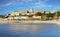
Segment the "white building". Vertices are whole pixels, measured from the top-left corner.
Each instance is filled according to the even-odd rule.
[[[41,16],[34,16],[31,18],[40,19],[41,19]]]
[[[16,16],[14,15],[18,16],[21,14],[18,12],[14,12],[10,14],[12,15],[10,16]]]
[[[44,13],[44,11],[42,10],[36,10],[35,13],[40,12],[40,13]]]

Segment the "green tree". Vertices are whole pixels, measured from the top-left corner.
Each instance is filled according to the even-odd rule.
[[[53,19],[53,18],[55,15],[55,13],[53,13],[49,12],[47,15],[47,19]]]
[[[56,13],[57,19],[59,19],[60,13],[60,11],[57,11]]]
[[[4,18],[4,15],[0,15],[0,18]]]
[[[60,11],[57,11],[57,16],[60,16]]]
[[[34,15],[38,16],[42,16],[42,13],[38,12]]]

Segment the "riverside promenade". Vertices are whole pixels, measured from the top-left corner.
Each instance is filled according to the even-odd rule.
[[[49,23],[56,24],[60,25],[60,20],[50,20],[46,21],[36,20],[31,20],[25,21],[13,20],[0,20],[0,24],[5,24],[9,23],[10,24],[14,24],[19,23],[17,24],[22,23]]]

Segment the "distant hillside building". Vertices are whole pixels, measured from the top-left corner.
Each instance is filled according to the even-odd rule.
[[[44,11],[42,10],[35,10],[35,14],[36,13],[40,12],[38,13],[44,13]]]
[[[10,16],[19,16],[21,14],[18,12],[14,12],[10,14],[12,15]]]
[[[41,19],[41,16],[34,16],[36,15],[32,16],[32,18],[37,19]]]
[[[27,10],[22,10],[20,11],[21,15],[26,15],[27,14]]]

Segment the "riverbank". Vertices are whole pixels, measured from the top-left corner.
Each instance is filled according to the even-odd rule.
[[[8,24],[6,23],[11,24],[15,24],[26,23],[49,23],[56,24],[60,25],[60,21],[54,20],[45,21],[37,20],[32,21],[32,20],[25,21],[13,20],[0,20],[0,24]]]

